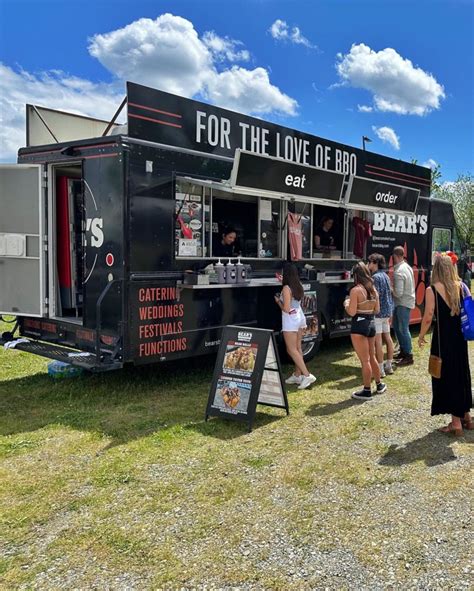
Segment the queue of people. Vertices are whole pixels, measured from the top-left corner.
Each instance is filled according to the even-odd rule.
[[[385,270],[387,264],[382,254],[371,254],[367,263],[359,262],[353,268],[354,285],[344,303],[345,312],[351,317],[351,340],[361,365],[363,386],[352,394],[352,398],[363,402],[387,391],[387,387],[381,378],[393,373],[395,368],[409,366],[414,363],[409,325],[410,313],[415,306],[415,285],[413,271],[405,260],[403,247],[398,246],[393,249],[394,271],[393,287]],[[462,332],[460,314],[460,304],[463,293],[470,292],[460,279],[455,262],[447,254],[441,254],[435,258],[431,279],[431,286],[427,288],[425,298],[425,309],[418,341],[420,348],[426,344],[425,336],[435,318],[436,324],[431,345],[431,354],[441,358],[439,375],[432,378],[432,398],[431,415],[451,414],[451,421],[439,431],[459,436],[466,430],[474,430],[474,422],[470,414],[472,395],[467,343]],[[301,346],[302,337],[306,322],[300,303],[304,294],[296,267],[288,262],[283,271],[282,294],[274,297],[282,312],[282,329],[288,353],[295,365],[293,374],[286,380],[286,384],[296,384],[301,391],[315,384],[316,377],[309,372],[304,362]],[[394,355],[394,346],[390,332],[391,319],[399,346],[398,354]],[[384,342],[387,350],[386,361],[383,352]],[[372,392],[372,381],[376,382]]]

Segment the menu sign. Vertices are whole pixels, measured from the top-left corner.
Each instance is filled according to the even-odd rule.
[[[226,326],[223,331],[212,382],[206,412],[206,420],[211,416],[219,416],[248,423],[251,431],[257,403],[283,408],[289,413],[288,402],[283,383],[280,365],[273,332],[269,330],[235,326]]]

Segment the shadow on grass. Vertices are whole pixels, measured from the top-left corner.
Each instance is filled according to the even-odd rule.
[[[0,382],[0,435],[11,435],[36,431],[52,425],[61,425],[77,430],[98,433],[111,439],[104,450],[156,433],[177,430],[198,432],[203,435],[224,439],[231,439],[245,435],[248,429],[247,424],[212,418],[206,423],[204,419],[215,358],[205,357],[160,365],[140,367],[128,366],[117,372],[100,374],[90,374],[68,379],[54,379],[43,373]],[[257,412],[253,426],[253,431],[287,415],[284,410],[275,409],[274,414]]]
[[[385,466],[401,466],[419,461],[423,461],[427,467],[431,467],[455,461],[457,458],[451,447],[455,440],[452,436],[434,431],[424,436],[410,442],[402,446],[392,445],[380,460],[379,464]],[[473,431],[465,433],[465,440],[470,443],[474,443]]]
[[[224,440],[247,434],[247,425],[233,422],[213,419],[205,423],[204,418],[215,361],[214,355],[146,366],[127,366],[116,372],[100,374],[86,374],[80,377],[54,380],[43,371],[38,374],[38,364],[32,364],[32,375],[0,381],[0,435],[11,435],[36,431],[52,425],[61,425],[77,430],[97,433],[110,439],[109,448],[156,433],[174,429],[191,430]],[[311,363],[318,375],[318,383],[323,384],[331,380],[353,376],[355,368],[345,362],[353,352],[347,339],[325,343],[317,357]],[[257,412],[253,428],[257,429],[286,416],[284,412],[274,408],[274,412]]]
[[[208,421],[194,424],[186,426],[186,429],[192,430],[206,436],[217,438],[223,440],[228,440],[243,436],[249,432],[248,427],[248,422],[242,421],[235,421],[219,417],[209,417]],[[285,409],[278,409],[274,408],[273,411],[279,414],[269,414],[256,411],[254,422],[252,426],[252,431],[271,424],[287,416]]]
[[[361,403],[349,398],[339,402],[335,403],[330,403],[316,404],[312,406],[304,413],[308,416],[328,416],[344,410],[353,406],[359,405]]]

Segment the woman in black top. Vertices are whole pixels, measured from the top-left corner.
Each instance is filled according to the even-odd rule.
[[[216,257],[231,258],[236,256],[235,249],[235,243],[237,236],[236,231],[232,228],[226,228],[221,235],[221,239],[216,241],[213,247],[213,256]]]
[[[335,241],[332,230],[334,223],[334,219],[326,216],[322,220],[320,226],[316,232],[315,237],[315,248],[325,248],[334,249],[336,248]]]

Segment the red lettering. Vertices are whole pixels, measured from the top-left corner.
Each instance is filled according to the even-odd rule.
[[[24,322],[24,326],[27,327],[38,329],[42,328],[41,327],[41,325],[40,321],[35,320],[31,319],[25,319]]]
[[[79,339],[88,341],[93,342],[95,341],[94,333],[91,331],[81,329],[77,329],[76,333],[76,337]]]
[[[139,348],[139,357],[146,357],[160,355],[164,355],[170,353],[185,351],[187,347],[187,340],[184,336],[183,338],[172,339],[168,340],[156,341],[148,343],[140,343]]]
[[[138,298],[139,302],[147,302],[160,301],[175,300],[177,295],[177,291],[176,287],[156,287],[154,288],[140,288],[138,291]]]

